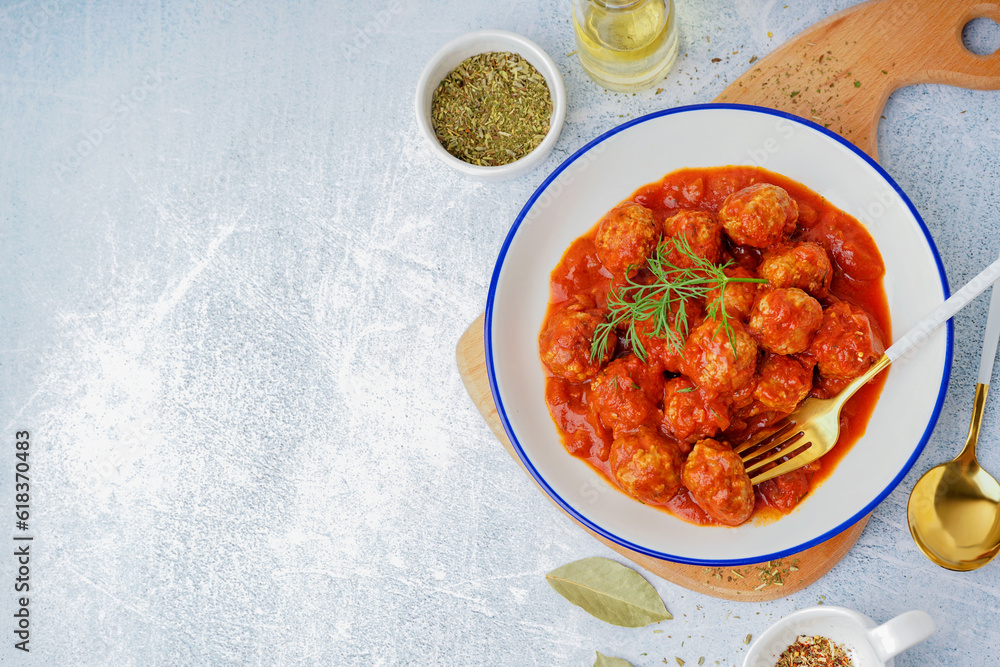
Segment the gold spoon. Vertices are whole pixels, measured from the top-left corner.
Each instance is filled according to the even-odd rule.
[[[1000,484],[979,465],[976,456],[976,447],[990,382],[1000,333],[1000,289],[993,287],[969,431],[963,450],[954,460],[937,466],[925,473],[916,484],[909,497],[907,513],[910,532],[919,549],[934,563],[949,570],[968,571],[981,567],[994,558],[1000,550]]]

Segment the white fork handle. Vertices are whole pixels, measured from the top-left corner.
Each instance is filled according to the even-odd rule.
[[[990,385],[998,341],[1000,337],[1000,290],[995,285],[992,290],[988,316],[987,320],[978,380],[978,384]]]
[[[918,323],[888,349],[884,352],[890,361],[894,361],[929,337],[934,331],[951,318],[954,314],[965,306],[1000,277],[1000,258],[985,269]],[[994,322],[995,326],[1000,328],[1000,322]],[[991,353],[990,370],[992,371],[992,355]]]

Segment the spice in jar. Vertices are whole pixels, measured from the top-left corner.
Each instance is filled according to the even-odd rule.
[[[431,114],[433,128],[438,141],[452,155],[471,164],[483,166],[499,166],[513,162],[528,154],[540,144],[549,130],[552,104],[549,88],[543,76],[526,60],[519,55],[507,52],[492,52],[476,55],[465,60],[443,79],[433,94]]]
[[[802,635],[782,653],[775,667],[854,667],[853,663],[843,648],[828,638],[821,636],[810,636]]]

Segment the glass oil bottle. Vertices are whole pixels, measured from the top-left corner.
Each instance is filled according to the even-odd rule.
[[[648,88],[664,77],[674,65],[679,47],[678,30],[673,0],[574,0],[573,20],[579,59],[584,71],[597,83],[610,90],[620,92],[634,92]]]

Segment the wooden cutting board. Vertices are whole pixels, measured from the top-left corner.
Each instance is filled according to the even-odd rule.
[[[715,102],[753,104],[786,111],[826,126],[877,159],[877,127],[887,98],[897,88],[918,83],[938,83],[978,89],[1000,89],[1000,50],[988,56],[973,55],[962,45],[962,28],[973,18],[988,17],[1000,23],[1000,0],[873,0],[837,13],[802,32],[762,60],[752,63],[750,69],[722,92]],[[777,599],[801,590],[828,572],[854,545],[867,522],[867,516],[838,535],[817,546],[777,562],[721,569],[673,563],[636,553],[589,532],[613,550],[659,576],[694,591],[721,598],[749,601]],[[489,387],[484,350],[484,316],[480,316],[460,338],[457,348],[458,369],[471,398],[499,440],[514,460],[521,464],[501,424]],[[780,574],[780,586],[773,574]]]

